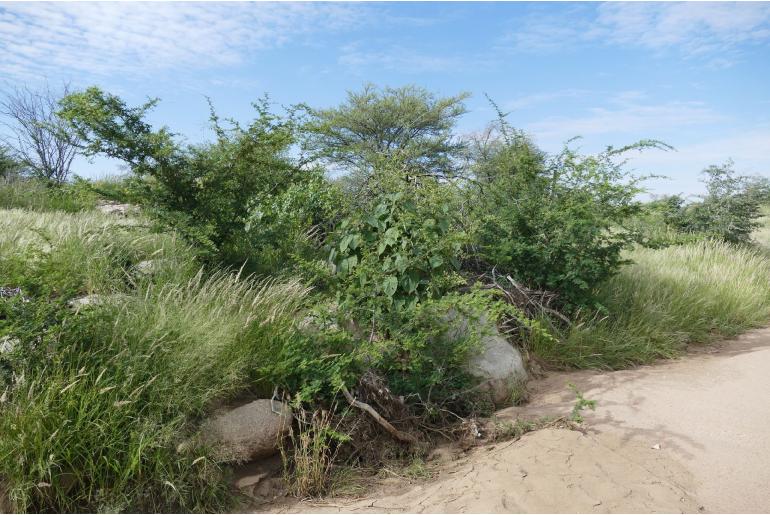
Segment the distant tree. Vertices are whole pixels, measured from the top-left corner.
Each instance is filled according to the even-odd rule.
[[[0,144],[0,179],[8,180],[18,177],[23,169],[22,164],[14,157],[12,149]]]
[[[67,180],[72,163],[79,151],[79,139],[69,125],[58,116],[59,100],[70,92],[66,84],[60,94],[56,93],[47,84],[43,89],[33,90],[26,86],[16,87],[5,93],[0,102],[0,124],[9,129],[10,135],[4,142],[14,149],[14,153],[32,175],[60,184]]]
[[[402,166],[404,178],[415,180],[422,177],[451,177],[458,171],[454,161],[465,147],[453,138],[452,131],[459,117],[467,111],[463,103],[468,94],[440,98],[420,87],[414,86],[381,89],[369,83],[359,92],[348,92],[347,100],[337,107],[329,109],[317,109],[301,106],[310,117],[305,126],[305,148],[313,159],[318,159],[351,174],[349,181],[359,189],[367,189],[371,180],[377,178],[377,171],[386,163],[398,162]]]
[[[764,176],[753,176],[748,178],[747,183],[747,192],[758,201],[763,204],[770,203],[770,177]]]
[[[751,234],[759,225],[758,220],[761,215],[759,200],[751,188],[752,182],[750,177],[738,175],[731,160],[722,165],[711,165],[702,172],[705,176],[707,194],[702,197],[702,202],[693,203],[685,208],[683,226],[687,231],[704,233],[731,243],[750,243]]]

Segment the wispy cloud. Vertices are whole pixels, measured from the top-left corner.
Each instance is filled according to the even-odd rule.
[[[558,100],[579,98],[588,95],[591,91],[578,89],[565,89],[563,90],[553,91],[520,96],[508,101],[503,104],[504,109],[514,111],[533,108],[540,105]]]
[[[414,50],[400,45],[390,45],[380,50],[364,49],[360,44],[351,44],[343,47],[338,58],[338,63],[354,71],[361,71],[372,67],[389,70],[397,70],[408,73],[439,72],[464,68],[467,64],[466,60],[458,56],[431,54]]]
[[[645,2],[610,2],[600,4],[591,12],[584,9],[572,10],[544,21],[541,13],[519,24],[521,28],[510,32],[503,40],[518,51],[560,51],[588,43],[643,48],[657,52],[675,51],[686,57],[702,57],[712,67],[724,67],[740,54],[739,46],[747,44],[766,44],[770,42],[770,4],[763,2],[728,3],[696,2],[649,3]]]
[[[0,74],[9,77],[26,77],[60,73],[65,69],[74,74],[109,75],[118,73],[148,75],[163,70],[226,66],[241,63],[260,51],[284,45],[292,41],[310,41],[320,33],[352,28],[362,23],[367,7],[352,4],[316,3],[153,3],[136,2],[94,3],[0,3]]]
[[[667,134],[676,129],[714,123],[725,118],[702,103],[693,101],[670,101],[663,103],[650,103],[643,92],[627,91],[610,96],[601,106],[586,109],[582,114],[574,116],[554,116],[529,125],[525,128],[540,141],[549,145],[557,145],[575,136],[618,135],[626,135],[638,138],[641,133],[648,137],[662,137],[661,130]]]

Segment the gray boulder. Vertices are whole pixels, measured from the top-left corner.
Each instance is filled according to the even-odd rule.
[[[498,333],[482,337],[480,351],[472,356],[467,365],[468,372],[481,380],[479,388],[489,392],[491,399],[497,407],[511,400],[511,396],[513,389],[527,381],[527,371],[520,352],[504,337]]]
[[[479,348],[472,354],[466,365],[466,371],[479,380],[478,389],[489,393],[491,401],[498,407],[510,401],[513,390],[527,381],[528,375],[524,361],[519,350],[509,342],[505,336],[500,333],[495,323],[489,321],[487,316],[483,314],[473,320],[452,310],[445,319],[451,324],[448,332],[449,338],[457,338],[466,337],[470,334],[479,336],[480,342]]]
[[[203,424],[198,437],[198,442],[210,448],[214,459],[220,462],[228,462],[243,463],[270,456],[278,452],[280,439],[287,434],[290,429],[293,418],[290,407],[284,403],[267,399],[259,399],[214,417]]]

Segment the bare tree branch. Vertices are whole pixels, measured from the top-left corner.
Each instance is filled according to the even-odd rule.
[[[26,86],[18,86],[5,93],[0,101],[0,124],[9,130],[10,135],[4,139],[5,143],[14,150],[16,157],[30,169],[34,175],[60,184],[67,180],[72,163],[79,151],[80,141],[68,124],[57,116],[59,99],[70,93],[69,86],[65,83],[60,94],[54,93],[47,83],[43,89],[33,90]]]

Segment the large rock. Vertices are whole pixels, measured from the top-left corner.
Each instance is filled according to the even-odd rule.
[[[473,355],[469,361],[467,367],[468,372],[481,380],[479,388],[488,391],[492,400],[497,407],[511,400],[512,391],[527,381],[527,371],[520,352],[506,338],[499,334],[494,334],[481,337],[481,347],[479,353]]]
[[[452,310],[445,319],[451,324],[447,335],[451,338],[460,338],[472,335],[477,336],[480,340],[480,345],[472,354],[466,366],[466,370],[480,381],[477,388],[489,393],[491,401],[498,407],[510,401],[513,390],[526,382],[528,376],[526,367],[519,350],[510,343],[499,331],[496,324],[492,323],[484,313],[474,319]]]
[[[281,438],[289,432],[293,420],[290,408],[284,403],[267,399],[259,399],[219,415],[204,423],[199,434],[199,442],[211,449],[213,458],[220,462],[230,462],[243,463],[270,456],[278,451]]]

